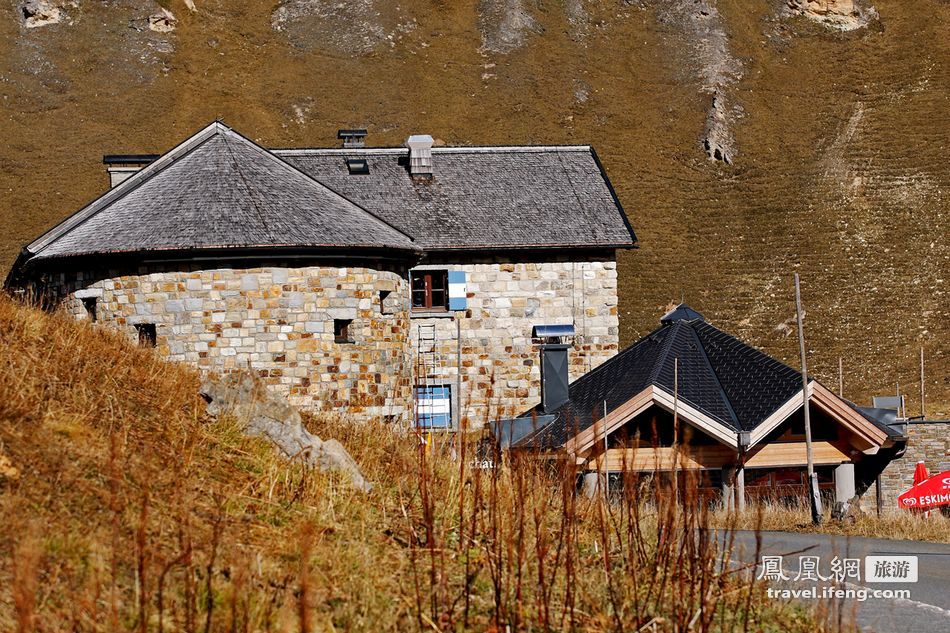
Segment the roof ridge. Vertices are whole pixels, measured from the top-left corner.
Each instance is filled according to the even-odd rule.
[[[588,152],[593,150],[592,146],[587,144],[579,145],[531,145],[515,146],[511,145],[453,146],[437,146],[432,148],[433,154],[481,154],[504,153],[557,153]],[[410,149],[400,146],[385,146],[381,147],[346,148],[334,147],[271,148],[267,150],[276,154],[295,155],[308,155],[385,154],[407,154]]]
[[[649,375],[650,384],[658,384],[659,376],[662,369],[665,364],[677,332],[675,331],[680,327],[680,322],[675,322],[668,326],[661,327],[669,327],[670,331],[663,343],[660,353],[656,359]]]
[[[690,322],[690,327],[687,328],[691,334],[691,338],[696,342],[698,352],[703,360],[706,367],[712,375],[718,388],[719,394],[727,409],[736,428],[741,430],[742,426],[728,397],[719,376],[709,359],[704,346],[701,340]]]
[[[187,138],[157,159],[124,181],[95,198],[75,212],[35,239],[25,247],[31,255],[36,255],[46,248],[96,215],[115,201],[127,195],[175,162],[191,153],[216,135],[222,129],[230,129],[219,120],[215,120]]]
[[[258,144],[232,129],[225,126],[227,131],[248,143],[275,162],[295,173],[301,176],[305,179],[328,191],[338,198],[353,206],[355,208],[405,237],[411,242],[415,242],[414,237],[375,214],[356,202],[344,196],[332,188],[321,182],[307,173],[281,158],[272,151]]]

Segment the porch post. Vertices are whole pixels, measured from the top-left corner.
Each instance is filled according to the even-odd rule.
[[[736,467],[733,465],[727,465],[722,467],[721,472],[721,496],[722,508],[727,512],[731,512],[735,510],[735,503],[736,499],[735,495]]]
[[[835,494],[835,503],[833,513],[836,519],[843,519],[847,514],[849,501],[856,495],[855,476],[855,467],[853,463],[843,463],[836,467],[834,472]]]
[[[738,512],[744,512],[746,508],[745,486],[744,475],[744,465],[741,464],[737,466],[736,478],[737,508]]]
[[[597,471],[591,471],[584,473],[582,480],[582,490],[584,495],[588,498],[593,499],[598,495],[598,490],[600,486],[601,473]]]

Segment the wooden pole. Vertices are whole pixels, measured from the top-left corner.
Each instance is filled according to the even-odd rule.
[[[605,469],[604,478],[605,500],[609,500],[609,475],[608,454],[608,437],[606,421],[607,413],[607,402],[605,398],[603,402],[603,418],[604,434],[603,438],[604,450],[604,467]]]
[[[678,495],[678,462],[677,458],[678,452],[678,439],[679,435],[678,414],[678,357],[674,357],[674,383],[673,416],[673,427],[674,435],[672,444],[673,448],[672,473],[673,489],[673,500],[677,499]]]
[[[822,509],[816,475],[814,469],[812,441],[809,406],[809,397],[805,342],[803,330],[803,316],[800,293],[800,283],[797,271],[794,275],[796,307],[800,352],[801,370],[803,389],[803,407],[806,448],[808,487],[813,524],[820,524],[822,520]]]
[[[924,350],[921,346],[920,353],[920,414],[922,419],[926,417],[925,408],[925,384],[924,361]]]
[[[839,361],[838,365],[839,371],[839,397],[843,398],[843,360],[839,355]]]

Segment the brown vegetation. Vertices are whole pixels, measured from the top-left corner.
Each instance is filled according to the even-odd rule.
[[[370,2],[279,2],[292,13],[305,4],[317,8],[278,33],[273,27],[277,1],[196,0],[196,13],[176,1],[163,2],[178,18],[176,32],[158,35],[133,22],[157,11],[150,3],[122,1],[69,5],[70,23],[26,30],[10,4],[0,19],[0,106],[5,144],[0,155],[0,260],[9,265],[22,245],[106,188],[101,154],[164,151],[217,116],[266,146],[334,145],[336,128],[365,124],[371,144],[400,144],[412,133],[427,132],[453,144],[594,143],[641,240],[641,250],[622,254],[619,265],[621,337],[627,344],[653,329],[666,301],[683,298],[723,328],[795,364],[796,340],[781,324],[794,314],[791,273],[801,273],[813,373],[828,385],[837,385],[838,356],[844,357],[845,396],[863,404],[901,384],[917,414],[917,348],[927,348],[929,414],[950,414],[950,383],[947,379],[950,332],[948,212],[950,124],[946,99],[950,89],[950,4],[943,0],[873,0],[881,20],[845,35],[802,17],[783,17],[786,2],[640,0],[592,2],[488,2],[481,0]],[[708,160],[700,142],[714,95],[702,87],[708,78],[695,66],[706,41],[665,8],[674,5],[693,15],[710,3],[741,74],[718,94],[728,102],[736,152],[731,166]],[[508,54],[486,52],[480,24],[503,20],[490,6],[524,7],[513,22],[531,25]]]
[[[0,444],[21,475],[0,481],[0,625],[3,630],[145,631],[492,630],[665,630],[817,630],[813,617],[794,607],[764,600],[761,585],[751,584],[706,535],[704,513],[665,503],[659,515],[645,516],[634,484],[610,506],[577,496],[573,478],[527,465],[487,470],[470,467],[476,445],[440,446],[424,449],[417,438],[376,425],[357,426],[331,420],[311,420],[314,432],[341,439],[376,486],[371,494],[358,493],[334,475],[311,473],[281,461],[269,445],[242,437],[233,424],[206,420],[194,372],[165,362],[107,332],[0,298]]]

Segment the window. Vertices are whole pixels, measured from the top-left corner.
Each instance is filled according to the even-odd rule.
[[[413,310],[438,310],[443,311],[448,309],[447,274],[446,270],[422,270],[410,272],[411,283],[412,305]]]
[[[452,425],[452,402],[451,385],[435,385],[416,387],[416,423],[419,428],[434,429],[450,429]]]
[[[81,299],[82,303],[91,322],[97,322],[97,298],[93,297],[89,297]]]
[[[334,319],[334,341],[337,343],[352,343],[354,342],[351,336],[351,331],[352,319]]]
[[[156,347],[157,339],[156,324],[142,323],[144,324],[136,324],[135,327],[138,333],[138,342],[141,347],[147,347],[152,348]]]
[[[392,307],[387,304],[387,300],[391,293],[391,291],[385,290],[380,290],[379,293],[379,309],[381,314],[392,314],[393,312]]]

